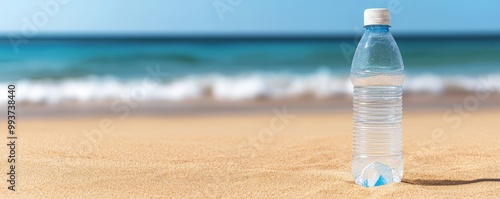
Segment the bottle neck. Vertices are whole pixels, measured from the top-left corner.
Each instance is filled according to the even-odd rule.
[[[388,33],[389,31],[389,27],[391,26],[387,25],[367,25],[369,26],[365,26],[366,32],[373,33]]]

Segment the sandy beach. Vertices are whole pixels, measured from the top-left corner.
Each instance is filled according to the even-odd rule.
[[[500,193],[500,134],[498,124],[500,112],[496,110],[471,112],[469,117],[451,122],[443,119],[443,111],[425,112],[406,111],[404,117],[404,147],[405,171],[402,183],[369,189],[354,184],[350,171],[350,159],[352,148],[352,121],[350,112],[336,113],[288,113],[293,115],[284,115],[280,107],[277,114],[270,110],[268,114],[220,114],[216,116],[146,117],[102,117],[98,116],[79,118],[32,118],[19,121],[18,160],[16,192],[7,191],[7,183],[2,179],[1,198],[212,198],[411,198],[458,197],[493,198]],[[3,172],[7,171],[6,161],[0,163]],[[270,123],[278,124],[270,127]]]
[[[451,198],[500,199],[500,26],[494,22],[500,20],[500,1],[484,3],[469,1],[271,1],[215,0],[198,2],[181,0],[161,1],[84,1],[41,0],[35,1],[3,1],[1,5],[0,44],[0,119],[0,199],[88,199],[158,198],[187,199],[260,199],[415,198],[420,199]]]

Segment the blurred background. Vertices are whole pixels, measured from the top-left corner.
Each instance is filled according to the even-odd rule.
[[[2,15],[0,22],[0,82],[4,85],[15,83],[18,89],[17,99],[29,115],[111,113],[123,106],[134,108],[136,113],[163,114],[269,111],[269,107],[285,105],[297,111],[350,111],[352,86],[349,77],[350,63],[357,44],[363,33],[363,12],[365,8],[382,7],[389,8],[392,13],[392,32],[402,53],[407,74],[405,85],[405,108],[448,108],[455,103],[464,103],[465,97],[479,93],[491,93],[480,98],[481,108],[498,107],[500,82],[500,15],[497,10],[500,2],[486,1],[444,1],[421,0],[334,1],[330,0],[304,1],[226,0],[195,1],[191,0],[163,1],[158,0],[144,1],[133,0],[85,1],[63,0],[15,1],[2,0],[0,8]]]

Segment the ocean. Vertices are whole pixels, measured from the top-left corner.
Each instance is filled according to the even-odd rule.
[[[209,99],[224,101],[291,99],[306,96],[319,99],[334,97],[340,95],[350,95],[352,88],[349,77],[350,64],[358,38],[343,38],[345,39],[327,38],[248,39],[238,38],[191,39],[181,38],[155,39],[151,38],[139,39],[73,38],[59,39],[33,39],[15,49],[8,40],[0,41],[0,79],[1,85],[14,84],[18,87],[18,101],[31,103],[54,104],[67,101],[89,102],[123,97],[124,93],[128,93],[148,75],[148,68],[159,68],[162,73],[168,73],[157,86],[145,95],[146,99],[174,102]],[[472,92],[476,90],[500,89],[500,38],[396,38],[405,63],[406,79],[404,87],[405,93],[429,93],[437,95],[459,92]]]

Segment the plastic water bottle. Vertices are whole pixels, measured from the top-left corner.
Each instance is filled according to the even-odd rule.
[[[366,187],[373,187],[401,181],[403,173],[402,142],[402,85],[404,81],[404,65],[399,49],[389,30],[390,24],[390,13],[388,9],[377,8],[373,9],[366,9],[364,13],[364,20],[365,32],[356,49],[351,68],[351,78],[354,88],[353,99],[354,125],[352,171],[356,183]]]

